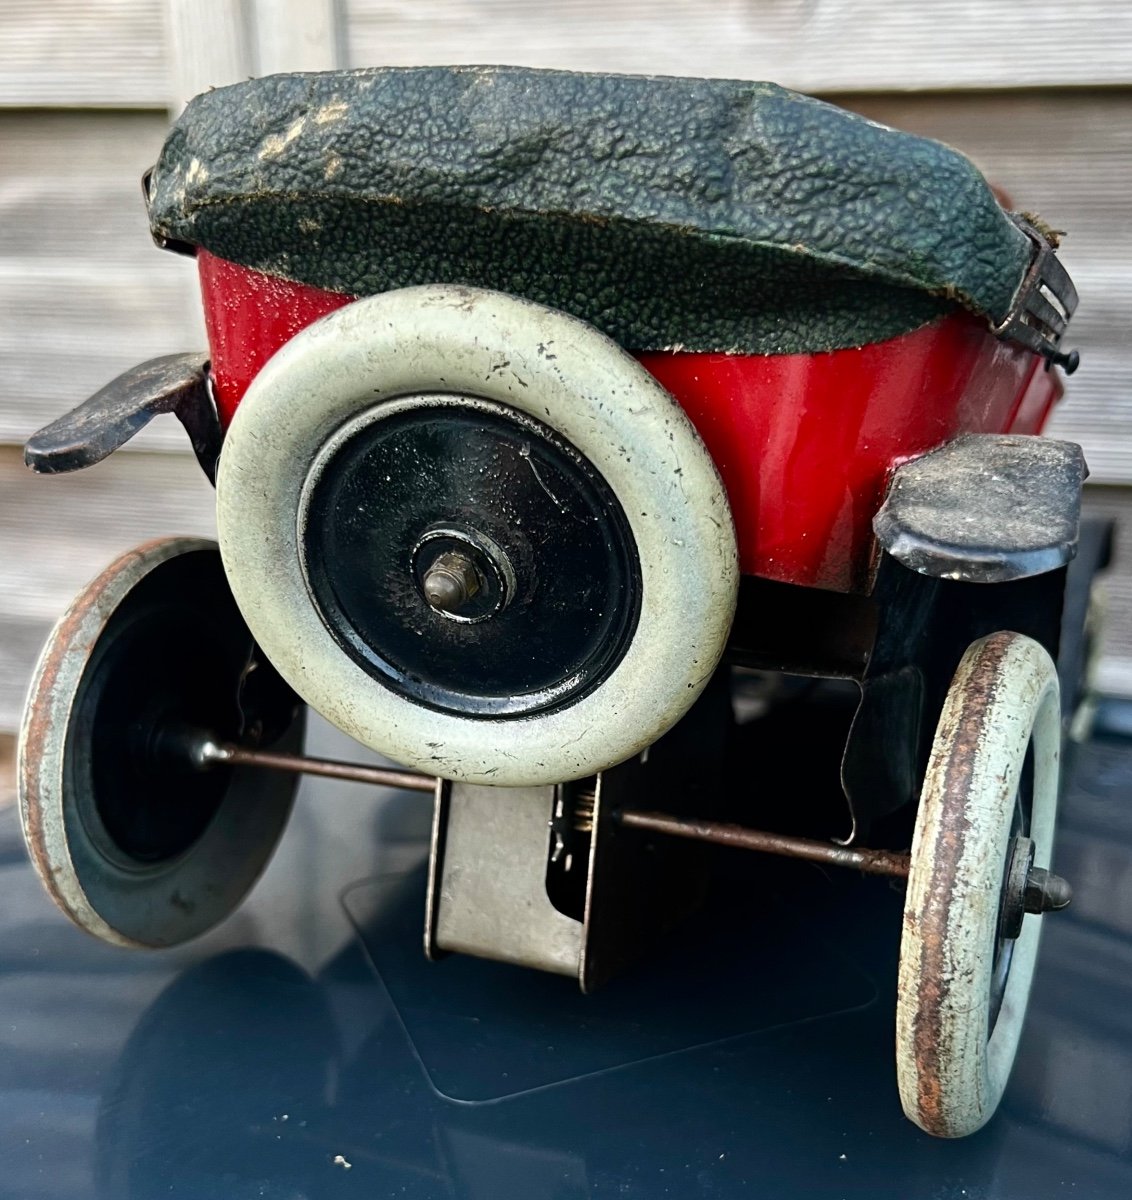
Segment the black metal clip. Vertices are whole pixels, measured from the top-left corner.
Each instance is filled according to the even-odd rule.
[[[1066,353],[1059,350],[1060,340],[1078,303],[1076,288],[1049,241],[1032,225],[1018,214],[1011,214],[1012,219],[1031,241],[1034,251],[1029,267],[1015,294],[1010,308],[1004,319],[992,328],[998,338],[1019,343],[1045,357],[1047,370],[1052,365],[1059,365],[1070,375],[1078,368],[1080,355],[1076,350]]]
[[[153,229],[151,224],[151,237],[157,248],[165,250],[188,257],[196,257],[198,248],[190,243],[166,237]],[[152,179],[157,166],[153,166],[144,172],[141,179],[141,187],[146,210],[148,214],[153,195]]]

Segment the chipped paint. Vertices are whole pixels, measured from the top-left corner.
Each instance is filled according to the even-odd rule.
[[[165,947],[198,935],[230,912],[267,861],[290,810],[294,784],[272,784],[266,792],[258,777],[248,775],[219,809],[208,829],[185,852],[140,870],[124,853],[108,850],[110,834],[90,824],[90,815],[98,810],[91,783],[73,770],[76,740],[92,736],[85,723],[75,720],[89,692],[89,666],[135,588],[163,564],[180,555],[204,551],[215,557],[216,544],[203,539],[173,537],[148,542],[121,556],[80,593],[52,632],[37,665],[24,714],[19,742],[19,803],[24,839],[36,871],[55,904],[80,928],[103,941],[126,947]],[[304,723],[300,717],[277,744],[283,750],[299,748]],[[246,822],[256,824],[256,838],[248,839]]]
[[[349,111],[349,105],[342,99],[325,104],[316,110],[313,118],[315,123],[320,126],[337,122],[343,119]]]
[[[292,143],[300,137],[306,125],[306,116],[299,116],[288,128],[284,134],[271,134],[264,138],[257,156],[260,161],[269,160],[279,156]]]

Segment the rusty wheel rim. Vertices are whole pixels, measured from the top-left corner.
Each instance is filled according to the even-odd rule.
[[[925,1131],[946,1138],[973,1133],[991,1118],[1002,1098],[1018,1046],[1040,937],[1041,920],[1028,916],[1014,945],[997,1018],[992,1021],[991,1002],[1003,880],[1015,826],[1016,800],[1028,749],[1033,745],[1033,778],[1030,834],[1037,846],[1036,866],[1049,866],[1058,785],[1060,729],[1057,671],[1045,650],[1030,638],[1003,632],[975,642],[965,654],[949,691],[938,726],[918,811],[904,915],[897,1002],[897,1073],[904,1112]]]

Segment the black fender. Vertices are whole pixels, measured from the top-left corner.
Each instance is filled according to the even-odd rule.
[[[1080,516],[1082,486],[1088,473],[1082,450],[1077,444],[1034,436],[981,434],[964,436],[896,469],[885,501],[874,518],[873,530],[883,551],[918,574],[949,580],[977,583],[1000,583],[1032,577],[1065,566],[1076,554]]]
[[[172,412],[178,417],[188,434],[198,461],[210,481],[215,482],[215,470],[223,435],[208,383],[208,355],[204,353],[182,353],[155,358],[124,372],[76,408],[34,433],[24,446],[25,465],[39,474],[69,473],[96,464],[126,443],[157,415]]]

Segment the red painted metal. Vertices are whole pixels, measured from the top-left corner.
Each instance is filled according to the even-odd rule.
[[[1059,386],[1035,355],[996,340],[973,316],[956,314],[903,336],[855,349],[808,355],[754,356],[644,354],[641,362],[680,401],[711,451],[726,484],[739,536],[742,570],[770,579],[841,591],[866,590],[873,547],[871,525],[893,467],[967,432],[1037,432]]]
[[[199,250],[197,256],[204,306],[205,324],[209,343],[213,385],[222,424],[226,428],[250,383],[273,354],[287,341],[316,320],[352,302],[355,297],[321,290],[257,272]]]
[[[1062,390],[1058,379],[1033,353],[995,339],[980,320],[959,312],[903,336],[857,348],[817,354],[767,356],[690,353],[642,353],[638,359],[681,403],[711,451],[726,485],[736,524],[743,572],[775,580],[839,591],[867,590],[873,547],[871,522],[895,466],[966,432],[1039,433]],[[218,408],[226,426],[255,375],[282,344],[313,321],[352,301],[351,297],[260,274],[202,252],[198,255]]]

